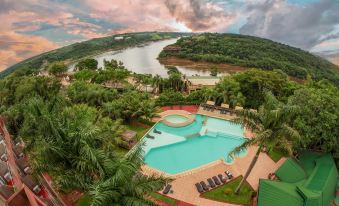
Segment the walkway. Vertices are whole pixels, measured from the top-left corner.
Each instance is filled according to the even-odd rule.
[[[164,111],[171,110],[184,110],[191,113],[196,113],[198,110],[198,106],[196,105],[174,105],[172,106],[165,106],[161,107],[163,111],[164,109]]]
[[[248,148],[248,154],[246,157],[240,158],[235,159],[235,163],[231,165],[227,165],[220,161],[207,167],[199,168],[188,175],[180,175],[171,183],[173,187],[173,193],[168,195],[170,197],[187,202],[194,205],[203,206],[211,205],[216,206],[233,206],[233,204],[218,202],[207,199],[200,197],[200,195],[197,191],[194,184],[203,180],[206,182],[206,179],[219,174],[224,174],[225,171],[228,170],[232,171],[235,177],[240,175],[244,175],[251,161],[255,154],[257,147],[255,146]],[[258,189],[259,180],[260,178],[267,179],[269,173],[273,172],[285,161],[285,157],[276,163],[265,153],[261,153],[257,162],[250,175],[247,180],[252,187],[256,190]],[[151,170],[144,170],[145,173],[155,174]]]
[[[256,146],[248,147],[248,154],[242,158],[236,158],[232,165],[227,165],[221,160],[219,160],[209,164],[178,175],[167,175],[175,180],[171,183],[174,192],[167,196],[199,206],[207,206],[211,205],[216,206],[235,206],[234,204],[224,203],[211,200],[200,197],[200,194],[196,191],[195,183],[202,181],[202,180],[206,182],[206,179],[219,174],[225,174],[224,172],[228,170],[232,171],[235,177],[240,175],[244,175],[249,165],[255,154],[258,147]],[[285,158],[283,158],[276,163],[265,153],[260,153],[258,160],[247,180],[252,187],[256,190],[258,189],[259,179],[267,179],[269,173],[275,172],[285,160]],[[197,113],[218,118],[226,119],[227,120],[233,119],[237,116],[226,115],[216,111],[212,112],[199,109]],[[145,174],[153,175],[162,173],[145,165],[142,169]],[[171,110],[160,113],[161,117],[171,114],[189,113],[190,112],[179,110]],[[248,138],[253,138],[254,134],[245,128],[244,136]]]

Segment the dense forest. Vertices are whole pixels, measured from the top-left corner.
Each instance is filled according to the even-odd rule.
[[[57,61],[71,61],[75,60],[110,50],[117,50],[138,45],[152,41],[162,40],[162,39],[179,37],[184,33],[164,32],[142,32],[140,33],[128,33],[120,35],[116,35],[100,38],[93,39],[86,41],[77,43],[44,53],[25,60],[12,66],[8,68],[4,71],[0,73],[0,78],[6,76],[16,70],[25,69],[40,69],[42,65],[50,63]],[[115,39],[115,37],[124,37],[124,40],[119,39]]]
[[[303,50],[279,43],[266,39],[250,36],[234,34],[225,34],[207,33],[183,38],[179,39],[173,46],[174,50],[163,50],[159,56],[160,58],[173,56],[183,58],[187,58],[194,61],[198,60],[216,63],[225,63],[252,68],[256,68],[266,70],[272,70],[279,69],[291,76],[303,79],[306,79],[307,75],[311,75],[313,79],[320,80],[324,78],[329,80],[337,85],[339,84],[339,67],[333,64],[328,61]]]
[[[253,69],[223,77],[215,88],[205,88],[188,94],[184,93],[186,85],[182,74],[174,67],[168,68],[168,78],[143,74],[132,73],[120,62],[113,60],[104,62],[104,69],[98,69],[96,59],[84,59],[79,61],[73,74],[67,73],[67,65],[62,62],[55,62],[48,65],[42,73],[38,74],[37,70],[19,70],[0,80],[0,115],[6,119],[7,127],[15,141],[25,141],[25,152],[35,173],[48,172],[53,178],[55,187],[60,191],[80,190],[90,196],[92,206],[121,205],[144,205],[154,205],[144,196],[160,189],[169,180],[142,175],[139,169],[143,162],[142,150],[137,149],[128,154],[120,137],[123,131],[135,122],[152,125],[150,120],[157,115],[163,105],[192,104],[198,105],[209,100],[215,101],[217,105],[228,103],[232,109],[239,104],[248,109],[257,109],[261,115],[262,105],[267,105],[267,93],[270,92],[271,107],[293,108],[293,118],[284,120],[300,134],[300,138],[289,140],[290,151],[300,152],[304,149],[331,153],[338,163],[339,156],[338,143],[339,90],[328,80],[315,81],[309,78],[302,84],[290,81],[287,75],[281,71],[266,71]],[[285,144],[276,144],[280,141],[264,144],[271,150],[284,151]],[[155,89],[151,92],[143,91],[139,85],[150,85]],[[276,115],[270,115],[270,121],[276,122]],[[69,77],[68,85],[64,83],[65,77]],[[128,79],[133,79],[134,83],[129,83]],[[113,85],[124,85],[116,88]],[[267,124],[269,127],[276,124]]]

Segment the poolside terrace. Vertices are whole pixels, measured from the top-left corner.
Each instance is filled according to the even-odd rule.
[[[231,170],[235,177],[242,175],[244,175],[250,163],[256,152],[257,146],[253,146],[248,149],[248,154],[244,157],[237,157],[232,165],[228,165],[221,159],[191,170],[180,173],[174,175],[170,175],[151,167],[144,165],[141,170],[146,174],[151,175],[159,175],[175,179],[171,182],[173,193],[168,194],[167,196],[180,200],[196,205],[214,205],[234,205],[234,204],[219,202],[201,197],[194,184],[201,181],[205,181],[213,176],[220,174],[225,175],[224,171]],[[268,175],[273,172],[276,171],[285,160],[285,158],[280,159],[278,162],[274,162],[266,153],[261,153],[257,162],[250,175],[247,180],[251,187],[257,190],[259,186],[259,179],[268,179]],[[201,107],[199,107],[197,113],[198,114],[229,120],[233,119],[237,116],[229,114],[221,114],[219,110],[209,111],[205,110]],[[190,114],[190,112],[179,110],[168,110],[159,114],[160,118],[158,120],[168,115],[175,114]],[[255,135],[245,128],[244,133],[244,137],[251,138]]]

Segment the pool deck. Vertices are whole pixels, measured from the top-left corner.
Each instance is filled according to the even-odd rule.
[[[225,164],[224,161],[220,160],[215,161],[207,165],[182,173],[174,175],[169,175],[159,171],[146,165],[142,166],[143,173],[150,175],[161,175],[175,179],[171,183],[172,185],[173,193],[168,195],[170,197],[190,203],[199,206],[236,206],[236,204],[225,203],[211,200],[201,197],[197,190],[196,191],[195,183],[202,181],[206,182],[207,178],[221,174],[225,175],[224,171],[231,170],[235,177],[245,174],[246,171],[257,150],[258,146],[252,146],[248,148],[248,154],[244,157],[235,159],[234,163],[230,165]],[[266,153],[260,153],[258,160],[247,180],[252,187],[256,190],[258,189],[259,179],[267,179],[269,173],[274,172],[285,160],[285,158],[280,159],[276,164]],[[233,119],[237,116],[231,116],[214,112],[207,111],[198,109],[197,115],[198,114],[229,120]],[[182,110],[169,110],[164,112],[160,113],[161,117],[174,114],[190,113]],[[254,134],[245,128],[244,136],[248,138],[253,138]]]
[[[227,165],[222,161],[216,161],[210,164],[202,166],[201,168],[197,168],[184,175],[182,174],[177,177],[172,176],[172,178],[175,178],[171,183],[173,187],[173,193],[167,196],[177,199],[182,200],[189,203],[200,206],[207,206],[211,205],[216,206],[232,206],[236,204],[218,202],[201,197],[197,191],[194,184],[198,182],[203,181],[207,182],[207,178],[221,174],[225,175],[225,170],[231,170],[235,177],[236,177],[245,173],[250,163],[256,152],[257,146],[252,147],[248,148],[248,155],[242,158],[236,158],[232,165]],[[256,190],[258,189],[259,179],[267,179],[269,173],[273,172],[286,160],[283,158],[276,163],[265,153],[261,153],[257,162],[250,175],[247,180],[252,187]],[[152,174],[154,175],[156,171],[146,166],[146,169],[144,166],[143,169],[144,173],[151,175]],[[157,174],[161,175],[161,172]]]

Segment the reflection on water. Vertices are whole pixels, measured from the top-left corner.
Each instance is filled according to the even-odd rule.
[[[123,62],[126,68],[127,68],[133,72],[137,73],[150,74],[154,75],[158,74],[161,76],[167,76],[167,71],[164,65],[160,64],[157,58],[159,54],[165,46],[175,43],[177,39],[168,39],[170,40],[165,40],[151,43],[147,45],[141,47],[137,47],[129,48],[119,51],[113,51],[104,53],[94,57],[94,58],[98,60],[98,67],[103,67],[103,59],[109,60],[114,59]],[[208,76],[211,72],[204,70],[199,70],[187,67],[188,66],[177,66],[180,72],[188,76],[195,75],[197,74],[203,76]],[[74,69],[74,65],[71,65],[70,69]]]

